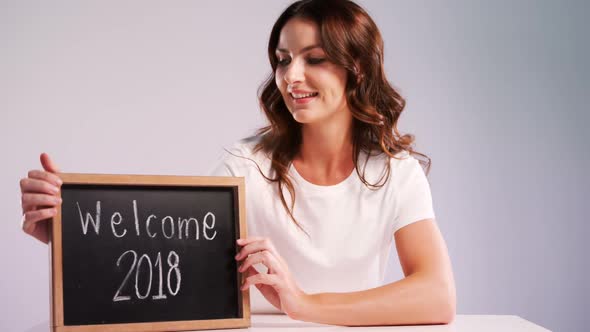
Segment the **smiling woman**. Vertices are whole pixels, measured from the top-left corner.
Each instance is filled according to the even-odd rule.
[[[254,285],[274,307],[298,319],[342,325],[417,324],[451,322],[455,313],[455,289],[452,270],[445,243],[435,222],[429,185],[420,163],[428,170],[431,164],[428,157],[413,150],[413,135],[400,135],[396,126],[406,103],[383,75],[383,42],[377,26],[363,9],[350,0],[296,1],[284,11],[275,24],[269,37],[268,52],[272,73],[259,90],[260,103],[269,123],[254,136],[233,146],[214,171],[215,175],[245,176],[247,184],[248,227],[254,238],[242,240],[243,250],[236,258],[243,261],[241,269],[249,274],[245,287]],[[382,286],[387,259],[394,239],[406,279]],[[266,273],[251,267],[259,262],[268,267]],[[263,307],[253,291],[254,311]]]
[[[301,19],[292,19],[284,26],[276,53],[277,57],[277,68],[275,72],[275,84],[279,89],[288,108],[298,123],[310,123],[335,116],[346,117],[350,122],[351,113],[346,110],[347,106],[344,96],[346,81],[346,69],[326,59],[326,55],[321,45],[317,24],[312,21]]]
[[[247,222],[250,237],[237,240],[241,250],[235,257],[241,264],[239,270],[247,275],[242,290],[254,286],[252,312],[268,310],[267,305],[296,319],[337,325],[384,325],[448,323],[454,319],[456,305],[454,279],[445,243],[435,221],[430,188],[426,175],[430,166],[430,158],[413,150],[413,136],[399,134],[397,123],[406,103],[387,80],[383,66],[383,42],[379,30],[366,11],[350,0],[304,0],[293,3],[279,16],[270,33],[268,52],[272,73],[259,90],[260,105],[269,123],[254,136],[237,142],[219,161],[212,175],[245,177]],[[60,185],[56,167],[46,154],[41,156],[44,172],[31,172],[21,183],[24,218],[23,231],[47,242],[46,224],[40,222],[54,215],[55,197]],[[394,239],[405,279],[383,285],[386,267]]]

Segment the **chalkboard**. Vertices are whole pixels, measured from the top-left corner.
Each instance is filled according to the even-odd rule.
[[[102,331],[108,328],[119,331],[158,331],[245,327],[250,326],[249,293],[239,289],[242,281],[234,256],[238,251],[236,239],[246,237],[244,186],[244,178],[89,174],[60,173],[63,183],[61,190],[62,203],[52,223],[51,251],[52,267],[52,331]]]

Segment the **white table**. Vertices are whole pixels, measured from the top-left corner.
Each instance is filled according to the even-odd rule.
[[[337,331],[360,332],[386,331],[403,332],[545,332],[550,330],[543,328],[517,316],[509,315],[457,315],[453,323],[446,325],[399,326],[357,327],[347,327],[317,324],[298,321],[290,319],[288,316],[280,314],[255,314],[251,316],[251,327],[247,329],[234,329],[210,330],[214,332],[219,332],[223,331],[232,332],[250,331],[261,332],[328,332]],[[27,332],[44,332],[48,331],[49,321],[44,321],[24,331]]]
[[[453,323],[446,325],[395,326],[361,327],[347,327],[317,324],[298,321],[290,319],[288,316],[279,314],[255,314],[251,316],[251,327],[246,331],[273,332],[326,332],[337,331],[362,332],[369,331],[426,332],[540,332],[550,331],[518,316],[508,315],[457,315]],[[230,329],[232,330],[215,330],[220,331],[234,332],[242,330]]]

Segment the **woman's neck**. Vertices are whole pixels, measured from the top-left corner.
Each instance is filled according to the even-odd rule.
[[[330,122],[320,125],[302,125],[302,143],[299,151],[294,160],[295,165],[299,171],[308,174],[308,176],[316,179],[323,179],[318,182],[332,182],[330,179],[348,176],[354,167],[353,157],[352,128],[350,124],[343,126],[342,123]]]

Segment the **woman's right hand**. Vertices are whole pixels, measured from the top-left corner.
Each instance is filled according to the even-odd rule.
[[[28,176],[20,180],[21,196],[21,202],[23,215],[22,220],[22,228],[24,232],[32,236],[45,243],[49,242],[49,219],[56,215],[57,211],[56,207],[61,204],[60,189],[62,182],[60,178],[55,174],[59,172],[57,167],[46,153],[42,153],[40,159],[44,170],[32,170],[28,172]]]

